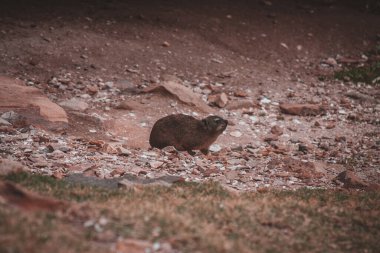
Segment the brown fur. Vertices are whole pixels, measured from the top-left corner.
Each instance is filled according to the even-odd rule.
[[[191,116],[180,114],[175,114],[164,117],[158,120],[154,125],[151,132],[149,141],[151,146],[162,149],[167,146],[173,146],[180,151],[187,151],[191,154],[195,154],[191,150],[201,150],[202,153],[207,154],[209,147],[225,129],[227,127],[228,121],[216,116],[210,116],[204,119],[199,120]]]

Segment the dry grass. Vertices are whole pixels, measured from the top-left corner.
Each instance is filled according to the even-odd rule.
[[[184,252],[375,252],[380,248],[380,193],[370,192],[345,192],[321,190],[306,190],[260,193],[248,193],[237,196],[226,191],[216,183],[179,185],[170,188],[158,187],[145,188],[139,191],[111,190],[79,186],[74,186],[45,177],[18,174],[9,176],[6,180],[11,180],[40,193],[71,201],[73,207],[61,213],[26,213],[0,203],[0,252],[49,252],[53,250],[57,252],[107,252],[118,237],[143,239],[153,242],[169,242],[174,248]],[[84,223],[89,220],[98,221],[101,217],[106,218],[108,222],[100,226],[102,232],[97,231],[94,226],[84,227]]]

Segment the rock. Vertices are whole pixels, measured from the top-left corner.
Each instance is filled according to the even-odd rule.
[[[335,128],[336,125],[334,121],[330,121],[326,123],[325,128],[327,129],[331,129]]]
[[[168,76],[164,81],[159,84],[148,87],[142,91],[147,93],[152,92],[157,92],[164,91],[169,93],[177,99],[182,102],[188,105],[196,108],[204,112],[209,113],[213,111],[200,97],[200,96],[195,93],[190,89],[180,84],[180,80],[172,76]]]
[[[240,99],[238,100],[230,100],[226,106],[225,108],[229,110],[234,110],[246,108],[258,108],[259,106],[258,104],[253,102],[253,101],[246,99]]]
[[[209,103],[217,105],[219,108],[223,108],[227,105],[228,101],[228,99],[227,95],[223,92],[222,93],[211,95],[208,98]]]
[[[280,105],[280,109],[282,113],[293,115],[306,116],[314,116],[322,114],[326,111],[325,110],[323,106],[319,104],[299,104],[293,103],[295,104],[287,103],[281,103]]]
[[[160,167],[164,164],[164,162],[158,161],[151,161],[153,162],[149,162],[150,167],[154,169],[158,169]]]
[[[272,127],[270,131],[271,133],[275,135],[280,136],[284,133],[283,132],[282,128],[276,125]]]
[[[122,240],[118,240],[115,245],[115,252],[122,253],[140,253],[153,252],[152,246],[153,248],[153,246],[150,242],[146,241],[139,240],[133,239],[126,239]]]
[[[380,191],[380,184],[375,183],[371,183],[366,189],[366,190],[371,191]]]
[[[229,180],[234,180],[239,177],[238,173],[239,172],[235,170],[231,170],[226,172],[225,173],[225,177]]]
[[[274,159],[270,162],[267,165],[269,169],[275,168],[278,169],[282,168],[286,171],[290,172],[297,173],[297,177],[301,179],[306,179],[321,178],[323,175],[323,173],[318,171],[316,168],[315,164],[311,162],[306,162],[289,157],[286,157],[282,159]]]
[[[334,58],[330,57],[326,59],[325,62],[327,64],[334,67],[335,66],[337,65],[337,62]]]
[[[7,182],[0,182],[0,200],[3,204],[4,202],[17,207],[26,211],[55,211],[67,209],[69,205],[65,202],[51,198],[45,197],[40,196],[36,194],[26,190],[20,186],[13,183]]]
[[[133,155],[131,154],[133,153],[129,150],[121,146],[117,146],[119,147],[116,147],[116,149],[118,153],[118,155],[127,156]]]
[[[74,97],[66,101],[59,103],[61,106],[69,110],[78,111],[85,111],[87,108],[88,110],[89,105],[85,102],[80,99]]]
[[[306,145],[301,143],[299,143],[298,148],[299,151],[304,153],[304,154],[308,153],[310,148]]]
[[[58,179],[63,179],[65,176],[65,174],[60,171],[55,171],[52,175],[53,178]]]
[[[135,101],[123,101],[119,103],[116,107],[116,109],[129,110],[129,111],[138,110],[142,108],[141,104]]]
[[[162,150],[163,152],[168,153],[177,153],[178,151],[174,148],[176,147],[170,146],[166,146],[168,147],[164,147]]]
[[[26,168],[19,162],[9,159],[4,158],[0,158],[0,175],[6,175],[12,173],[14,173],[26,171]]]
[[[217,144],[213,144],[209,147],[209,151],[214,152],[219,152],[221,150],[221,146]]]
[[[376,99],[368,95],[363,94],[359,92],[353,90],[349,90],[351,91],[348,91],[345,95],[350,98],[363,101],[376,102]]]
[[[32,124],[36,126],[53,130],[58,128],[67,127],[68,120],[66,112],[59,106],[48,99],[41,91],[36,88],[28,86],[24,86],[22,82],[5,76],[0,76],[0,112],[8,111],[12,110],[22,116],[25,117],[27,124]]]
[[[328,151],[330,150],[330,146],[329,142],[325,141],[323,141],[319,143],[318,146],[319,148],[323,150]]]
[[[230,135],[234,137],[238,138],[242,136],[242,133],[239,131],[234,131],[230,132]]]
[[[264,137],[264,141],[267,142],[277,141],[278,139],[278,135],[273,134],[269,134]]]
[[[338,135],[335,137],[335,141],[338,142],[345,142],[346,140],[346,138],[347,137]]]
[[[234,92],[234,96],[239,97],[247,97],[248,95],[246,91],[240,89],[238,90],[237,90]]]
[[[52,152],[47,154],[47,158],[48,157],[52,159],[59,159],[65,157],[65,153],[59,150],[55,150]]]
[[[89,94],[93,95],[97,94],[99,90],[98,86],[94,85],[89,85],[86,87]]]
[[[231,147],[231,151],[242,152],[244,150],[242,146],[240,144],[239,146]]]
[[[347,170],[338,174],[338,176],[334,178],[334,181],[339,181],[343,183],[345,188],[364,188],[368,187],[368,184],[366,183],[351,171]]]
[[[271,103],[271,100],[265,97],[263,97],[260,101],[261,104],[267,104]]]
[[[217,167],[213,166],[210,166],[212,167],[206,169],[203,171],[202,172],[203,176],[206,177],[210,177],[211,175],[219,173],[220,171]]]
[[[110,154],[118,154],[117,146],[116,148],[114,145],[107,143],[106,143],[101,147],[100,151]]]
[[[2,118],[0,118],[0,126],[11,126],[12,124],[6,120]]]
[[[125,174],[127,172],[122,168],[117,168],[113,170],[110,174],[113,178],[114,177],[119,176],[119,177]]]
[[[164,186],[169,187],[174,184],[177,183],[183,182],[185,181],[183,177],[179,176],[165,175],[167,176],[162,176],[157,178],[145,179],[123,177],[124,179],[118,182],[118,187],[120,187],[130,189],[138,189],[147,186]]]
[[[1,119],[7,120],[6,121],[11,123],[13,126],[21,128],[22,127],[26,127],[28,124],[25,117],[13,111],[10,111],[6,112],[1,115]]]
[[[163,47],[169,47],[170,45],[170,43],[166,41],[165,40],[162,44]]]
[[[13,127],[7,126],[0,126],[0,133],[14,134],[18,133],[17,132]]]

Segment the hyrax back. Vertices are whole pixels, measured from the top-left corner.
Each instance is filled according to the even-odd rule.
[[[207,154],[209,147],[226,128],[229,121],[217,116],[209,116],[201,120],[199,120],[191,116],[180,114],[173,114],[159,119],[154,125],[151,132],[149,141],[151,146],[161,149],[167,146],[173,146],[180,151],[187,151],[191,154],[195,154],[191,150],[201,150],[202,153]]]

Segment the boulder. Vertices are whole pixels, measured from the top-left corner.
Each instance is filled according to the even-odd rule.
[[[161,92],[163,91],[168,93],[175,97],[178,100],[186,104],[203,112],[210,113],[212,112],[212,109],[202,100],[200,96],[195,93],[190,89],[181,84],[178,78],[171,76],[167,76],[161,84],[150,86],[143,90],[147,93],[154,92]]]
[[[69,110],[76,111],[80,111],[82,112],[88,109],[89,105],[85,102],[78,98],[71,98],[71,99],[61,102],[60,105],[65,108]]]
[[[368,187],[368,184],[366,183],[353,172],[348,170],[347,170],[338,174],[338,176],[333,180],[338,181],[339,181],[343,183],[345,188],[364,188]]]
[[[66,112],[59,106],[51,101],[37,88],[26,86],[19,80],[18,80],[4,76],[0,76],[0,112],[6,112],[13,111],[25,117],[27,123],[40,127],[52,130],[59,128],[66,127],[68,124],[68,120]]]
[[[209,103],[214,104],[220,108],[224,108],[227,104],[229,100],[228,99],[227,95],[223,92],[222,93],[211,95],[208,98]]]
[[[284,103],[280,104],[280,109],[282,113],[293,115],[306,116],[314,116],[322,114],[326,111],[325,110],[323,106],[319,104],[306,104],[288,103]]]

